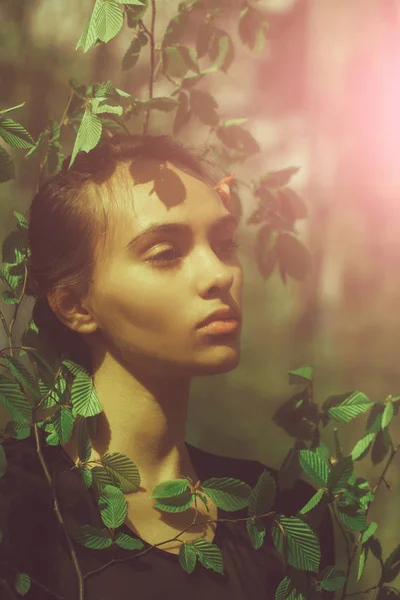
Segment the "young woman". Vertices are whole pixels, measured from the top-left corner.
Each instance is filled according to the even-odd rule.
[[[256,461],[217,456],[186,443],[185,430],[191,381],[195,376],[225,373],[239,365],[243,274],[236,248],[237,221],[223,195],[217,193],[220,175],[211,164],[166,136],[139,138],[118,136],[104,142],[90,153],[80,153],[71,169],[65,168],[43,185],[31,204],[29,226],[30,263],[28,289],[36,298],[33,316],[42,337],[46,337],[59,355],[73,360],[89,371],[103,409],[92,437],[92,461],[114,451],[128,456],[139,468],[141,480],[139,491],[126,494],[127,517],[120,531],[140,539],[146,554],[114,547],[99,551],[73,543],[84,580],[85,597],[89,600],[170,598],[270,599],[284,575],[278,553],[274,549],[268,523],[265,545],[256,551],[251,545],[245,522],[216,521],[245,517],[247,510],[226,514],[209,499],[209,512],[202,503],[182,513],[167,513],[156,509],[150,494],[155,485],[165,480],[190,477],[194,484],[212,477],[235,477],[254,487],[263,469],[274,472]],[[49,488],[32,437],[22,441],[10,440],[4,444],[8,461],[7,475],[0,479],[1,523],[7,522],[0,560],[7,559],[4,581],[12,581],[12,565],[33,577],[26,598],[79,598],[78,580],[65,537],[55,517]],[[86,489],[74,465],[78,458],[76,433],[64,447],[42,444],[68,528],[87,524],[104,529],[93,490]],[[181,544],[201,537],[217,545],[222,553],[225,571],[221,574],[198,564],[190,575],[180,567],[178,555]],[[295,514],[313,494],[312,487],[300,481],[292,490],[278,492],[275,509],[289,516]],[[327,511],[319,524],[322,554],[321,568],[334,563],[332,525]],[[173,541],[168,541],[194,522],[194,526]]]

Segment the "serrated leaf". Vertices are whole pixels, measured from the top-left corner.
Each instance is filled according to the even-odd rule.
[[[8,144],[13,147],[21,149],[31,148],[34,142],[31,136],[27,130],[20,124],[9,118],[0,117],[0,135],[4,140]]]
[[[104,487],[108,485],[112,485],[115,486],[115,482],[112,476],[105,467],[95,466],[91,469],[93,482],[98,492],[101,492]]]
[[[73,382],[71,389],[71,402],[76,413],[84,417],[90,417],[101,413],[103,410],[94,387],[92,378],[82,374],[77,374]]]
[[[30,425],[32,422],[32,409],[21,390],[17,382],[0,375],[0,402],[5,410],[6,410],[13,420],[20,423],[25,423]]]
[[[309,365],[305,365],[297,369],[288,372],[289,376],[289,385],[294,385],[308,383],[313,380],[313,367]]]
[[[31,581],[29,576],[27,573],[23,572],[19,572],[16,577],[14,585],[15,589],[21,596],[25,596],[29,590],[31,585]]]
[[[392,403],[388,402],[385,407],[382,417],[382,421],[381,426],[382,430],[389,425],[394,415],[394,407]]]
[[[178,496],[186,492],[190,487],[189,483],[187,479],[177,479],[173,480],[168,480],[161,482],[154,487],[150,495],[151,498],[163,499]]]
[[[16,211],[13,211],[13,214],[17,221],[17,225],[23,229],[27,230],[28,228],[28,221],[26,217],[22,214]]]
[[[116,528],[122,525],[125,520],[127,512],[127,505],[122,491],[114,486],[110,485],[106,485],[102,491],[98,500],[98,504],[100,509],[102,521],[107,527]]]
[[[346,580],[345,573],[340,569],[334,566],[327,566],[322,572],[320,576],[320,584],[322,589],[328,591],[334,591],[341,588],[344,584]]]
[[[102,132],[102,123],[100,118],[92,114],[89,107],[87,106],[78,131],[70,161],[69,167],[71,167],[79,151],[89,152],[98,145]]]
[[[125,493],[136,492],[140,484],[141,480],[138,467],[135,464],[129,457],[123,454],[115,452],[116,453],[108,453],[102,456],[101,459],[102,464],[110,470],[114,478],[118,481],[120,489]]]
[[[13,304],[17,304],[19,301],[12,291],[8,290],[6,290],[0,294],[0,299],[2,303],[8,305]]]
[[[143,548],[144,546],[143,542],[138,538],[134,538],[129,535],[119,532],[118,532],[116,536],[115,543],[120,547],[127,550],[137,550]]]
[[[39,385],[34,376],[32,375],[21,361],[15,357],[7,356],[1,357],[6,363],[11,373],[16,380],[22,385],[24,389],[29,391],[31,393],[34,400],[40,400],[40,392]]]
[[[276,482],[272,475],[265,469],[259,476],[256,485],[251,491],[248,500],[248,516],[250,517],[260,515],[269,511],[273,505],[276,495]]]
[[[357,416],[367,411],[373,404],[366,395],[358,391],[353,392],[339,404],[328,409],[328,413],[331,418],[342,423],[349,422]]]
[[[122,70],[127,70],[133,68],[136,64],[140,56],[141,49],[147,44],[148,39],[147,35],[142,32],[140,32],[133,37],[133,38],[128,49],[125,54],[122,61]]]
[[[57,410],[53,418],[54,426],[60,441],[62,444],[66,444],[69,440],[72,434],[73,429],[74,419],[71,410],[61,405]]]
[[[173,126],[173,132],[175,136],[180,130],[189,120],[190,114],[188,97],[185,93],[181,92],[179,95],[178,100],[179,104],[175,116]]]
[[[264,46],[266,38],[266,31],[268,26],[267,22],[259,11],[258,11],[248,6],[241,11],[239,22],[239,33],[242,43],[247,46],[252,50],[257,52],[261,51]]]
[[[79,469],[81,476],[83,481],[86,487],[88,488],[92,485],[93,477],[91,469],[85,466],[79,467]]]
[[[79,460],[82,462],[90,461],[89,460],[91,456],[92,448],[89,432],[86,419],[79,419],[77,426],[77,430],[76,434]]]
[[[351,457],[353,461],[355,461],[361,458],[365,458],[366,452],[370,447],[375,437],[375,433],[368,433],[362,437],[356,444],[353,449],[351,453]]]
[[[333,467],[330,473],[328,481],[328,486],[335,494],[341,490],[345,489],[347,483],[353,474],[353,460],[351,456],[347,456],[339,460]]]
[[[144,0],[143,5],[135,4],[130,4],[125,7],[127,19],[127,26],[130,28],[135,28],[138,26],[139,20],[143,19],[148,7],[148,0]]]
[[[93,114],[102,114],[106,113],[113,114],[122,115],[123,111],[123,107],[116,102],[110,99],[104,98],[92,98],[92,110]]]
[[[200,538],[191,543],[195,551],[198,558],[200,562],[205,568],[210,569],[224,576],[223,563],[223,559],[221,551],[219,547],[213,544],[206,540]]]
[[[0,145],[0,183],[5,183],[11,179],[15,178],[15,171],[13,162],[8,152]]]
[[[21,440],[25,439],[30,436],[31,430],[30,426],[22,422],[8,421],[5,426],[4,431],[5,434],[16,439]]]
[[[29,151],[25,154],[25,158],[32,158],[36,156],[47,141],[50,135],[50,134],[49,130],[45,130],[40,133],[38,138],[37,140]]]
[[[186,543],[182,543],[179,552],[179,561],[180,567],[184,570],[189,574],[192,573],[196,565],[197,555],[195,550],[192,544]]]
[[[224,125],[217,128],[216,133],[219,139],[228,147],[234,150],[248,154],[252,154],[260,152],[260,147],[258,143],[251,134],[251,133],[244,129],[240,125],[234,124],[229,125]]]
[[[349,531],[355,531],[360,532],[365,530],[367,526],[365,514],[361,513],[355,516],[352,516],[342,511],[345,509],[339,509],[337,513],[341,521]]]
[[[278,260],[280,266],[286,274],[297,280],[303,280],[311,269],[311,255],[308,249],[292,234],[283,232],[278,234],[276,244],[276,248]]]
[[[205,124],[213,127],[217,125],[219,120],[219,117],[217,112],[218,104],[212,95],[207,92],[193,88],[190,92],[190,101],[191,111]]]
[[[204,494],[213,501],[216,506],[224,510],[231,511],[235,511],[248,506],[249,499],[251,491],[251,487],[246,483],[238,479],[226,477],[221,478],[211,478],[201,483],[201,488]]]
[[[299,479],[302,472],[299,459],[299,450],[305,448],[305,444],[296,440],[294,447],[290,448],[278,472],[278,484],[281,491],[292,488],[296,481]]]
[[[301,514],[305,514],[307,513],[318,505],[322,499],[325,493],[324,489],[320,488],[312,497],[300,511]]]
[[[272,531],[272,535],[275,547],[282,554],[284,554],[284,538],[287,545],[287,560],[288,564],[298,569],[306,571],[318,572],[321,555],[319,542],[317,537],[310,526],[297,517],[287,517],[280,515],[278,521],[284,531],[284,535],[275,521],[273,524]]]
[[[101,549],[108,548],[112,543],[112,538],[110,532],[105,528],[98,530],[88,525],[84,525],[76,529],[73,534],[74,539],[86,547],[94,549]]]
[[[249,535],[252,546],[256,549],[258,549],[262,546],[266,532],[266,528],[262,520],[258,518],[252,519],[250,518],[246,520],[246,528]]]
[[[214,67],[221,70],[226,73],[234,60],[234,47],[231,38],[225,31],[215,28],[214,35],[213,35],[209,49],[209,55]]]
[[[366,530],[362,533],[361,543],[364,544],[369,540],[371,536],[373,536],[378,527],[377,523],[372,521],[368,526]]]
[[[83,376],[90,377],[90,376],[87,370],[82,367],[78,364],[70,360],[65,359],[64,361],[63,359],[62,365],[71,373],[75,376],[79,375]]]
[[[329,474],[330,470],[329,468],[329,464],[324,460],[316,453],[310,450],[300,450],[300,462],[301,466],[305,473],[307,473],[316,484],[326,487],[328,482]]]

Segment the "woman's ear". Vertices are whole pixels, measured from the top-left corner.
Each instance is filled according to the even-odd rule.
[[[90,311],[72,290],[65,288],[48,291],[47,296],[48,304],[60,322],[69,328],[80,333],[93,333],[98,327],[96,322]]]

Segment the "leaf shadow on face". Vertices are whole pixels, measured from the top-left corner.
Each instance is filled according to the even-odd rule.
[[[153,187],[150,193],[155,193],[165,205],[167,209],[177,205],[185,200],[187,195],[185,186],[179,175],[164,163],[160,164],[152,161],[133,161],[130,167],[130,173],[134,181],[134,185],[153,182]]]

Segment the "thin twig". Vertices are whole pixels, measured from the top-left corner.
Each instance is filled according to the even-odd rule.
[[[15,306],[14,314],[10,323],[9,332],[10,354],[13,357],[12,336],[12,332],[17,316],[20,304],[25,293],[28,272],[27,269],[26,262],[24,259],[24,277],[22,289],[18,299],[18,301]]]
[[[153,99],[153,87],[155,67],[154,65],[155,61],[155,42],[154,37],[155,31],[156,9],[156,4],[155,0],[152,0],[152,7],[151,30],[149,31],[142,22],[142,25],[150,40],[150,65],[149,88],[149,100]],[[149,105],[146,114],[146,116],[142,134],[143,136],[147,133],[151,109]]]
[[[52,491],[54,509],[59,522],[63,530],[64,534],[77,575],[78,579],[79,595],[79,600],[84,600],[84,580],[73,544],[69,535],[59,506],[57,497],[54,488],[52,479],[43,455],[40,443],[39,432],[36,421],[33,426],[36,443],[36,449],[43,471]]]
[[[154,548],[176,540],[185,543],[178,539],[181,535],[194,526],[197,523],[193,523],[180,532],[174,537],[164,541],[157,544],[151,545],[143,551],[138,553],[133,556],[129,556],[121,558],[115,558],[108,562],[104,564],[100,567],[89,572],[85,573],[84,578],[85,579],[94,574],[102,571],[114,564],[124,562],[143,555],[148,553]],[[223,518],[205,521],[197,524],[198,525],[203,525],[215,522],[230,522],[235,523],[241,521],[247,521],[250,517],[242,517],[244,518],[233,519]],[[257,518],[270,517],[276,511],[272,511],[261,515],[257,515]],[[278,523],[279,527],[281,525]]]

